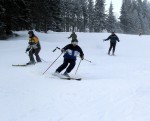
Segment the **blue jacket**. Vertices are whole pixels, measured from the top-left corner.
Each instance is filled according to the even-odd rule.
[[[76,59],[77,55],[80,55],[81,59],[84,55],[84,54],[82,50],[78,45],[74,46],[71,44],[66,45],[64,48],[61,48],[65,50],[64,58],[69,59],[77,60]]]

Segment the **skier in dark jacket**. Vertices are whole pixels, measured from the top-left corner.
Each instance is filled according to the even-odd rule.
[[[35,60],[33,56],[34,54],[36,56],[36,60],[37,62],[41,62],[41,60],[39,56],[39,53],[41,49],[41,47],[38,37],[36,36],[35,35],[33,31],[29,31],[28,33],[29,35],[29,39],[28,46],[26,50],[27,53],[29,50],[29,55],[30,61],[26,64],[35,64]]]
[[[119,42],[120,41],[116,34],[113,32],[112,33],[107,39],[104,39],[104,41],[110,40],[110,46],[108,51],[108,55],[110,55],[110,52],[113,47],[112,55],[114,55],[115,51],[115,49],[117,41]]]
[[[71,42],[75,40],[79,41],[77,39],[77,34],[76,36],[75,32],[71,32],[73,33],[68,37],[69,38],[67,39],[72,38]]]
[[[55,75],[59,76],[60,72],[64,70],[66,67],[66,70],[63,75],[67,77],[71,77],[67,74],[70,73],[75,66],[76,64],[76,58],[79,53],[82,60],[84,59],[84,54],[81,48],[80,47],[79,45],[78,47],[78,42],[77,40],[73,40],[71,43],[71,44],[66,45],[65,47],[61,49],[61,51],[66,53],[64,55],[63,58],[64,56],[64,61],[62,65],[59,66],[56,70],[54,74]],[[68,65],[69,63],[69,67]]]

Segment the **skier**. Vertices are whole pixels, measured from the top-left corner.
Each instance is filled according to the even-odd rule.
[[[77,34],[76,36],[75,32],[71,32],[73,33],[69,36],[71,37],[67,37],[69,38],[67,39],[72,38],[72,39],[71,43],[74,39],[75,40],[79,41],[77,39]]]
[[[76,57],[80,52],[80,56],[83,61],[84,57],[84,54],[81,48],[80,47],[79,45],[78,47],[78,41],[76,40],[72,40],[71,44],[69,44],[62,48],[61,50],[62,54],[64,51],[65,53],[63,57],[64,57],[64,61],[63,64],[58,67],[55,72],[54,75],[59,76],[61,71],[63,71],[66,67],[66,70],[63,75],[67,77],[70,77],[68,73],[70,73],[75,66],[76,62]],[[69,67],[68,65],[69,63]]]
[[[139,35],[140,37],[142,34],[142,32],[140,32]]]
[[[108,51],[108,55],[110,55],[110,52],[113,47],[112,55],[114,55],[115,51],[116,44],[117,40],[119,42],[120,41],[116,34],[113,32],[112,32],[110,36],[106,39],[103,40],[106,41],[110,39],[110,46]]]
[[[41,62],[41,60],[38,54],[39,54],[39,53],[41,49],[41,47],[38,37],[36,36],[35,35],[33,31],[29,31],[28,33],[29,35],[29,39],[28,46],[26,50],[27,53],[29,50],[29,57],[30,61],[26,64],[28,65],[29,64],[35,64],[35,60],[33,56],[33,53],[36,57],[36,61],[38,62]]]

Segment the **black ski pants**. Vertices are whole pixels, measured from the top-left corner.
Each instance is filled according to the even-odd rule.
[[[64,61],[62,65],[59,66],[56,70],[58,72],[60,73],[62,71],[67,67],[66,71],[67,73],[70,73],[75,66],[76,63],[76,60],[73,59],[67,59],[67,58],[64,58]],[[69,66],[68,66],[69,63]],[[68,66],[68,67],[67,66]]]
[[[41,62],[41,60],[39,56],[39,53],[41,49],[37,48],[38,49],[32,49],[29,51],[29,55],[30,61],[34,61],[35,62],[34,56],[33,56],[34,54],[36,56],[36,60],[37,62]]]
[[[110,47],[109,48],[108,53],[109,55],[111,50],[113,47],[113,53],[114,55],[116,44],[117,43],[110,43]]]

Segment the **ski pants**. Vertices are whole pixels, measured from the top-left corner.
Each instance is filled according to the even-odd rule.
[[[34,54],[36,56],[36,60],[37,62],[41,62],[41,60],[39,56],[39,53],[41,49],[37,48],[38,49],[32,49],[29,51],[29,55],[30,61],[34,61],[35,62],[34,56],[33,56]]]
[[[64,61],[62,65],[59,66],[56,70],[58,72],[60,73],[63,70],[67,67],[66,71],[67,73],[70,73],[75,66],[76,63],[76,60],[73,59],[66,59],[66,58],[64,58]],[[69,63],[69,66],[68,66]],[[68,66],[68,67],[67,66]]]
[[[110,45],[108,53],[109,55],[111,50],[113,47],[113,53],[114,55],[116,44],[117,43],[110,43]]]

